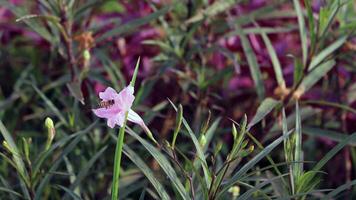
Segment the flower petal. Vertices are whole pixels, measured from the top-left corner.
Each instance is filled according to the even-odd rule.
[[[110,128],[114,128],[115,126],[116,125],[117,125],[121,127],[123,126],[125,115],[125,113],[121,112],[119,112],[119,113],[114,116],[115,117],[108,118],[107,123],[107,124]]]
[[[135,98],[135,96],[133,94],[134,90],[132,86],[128,86],[125,88],[119,93],[117,98],[115,98],[115,102],[118,106],[119,104],[120,109],[124,111],[128,111],[130,109]]]
[[[103,92],[101,92],[100,91],[99,96],[103,101],[106,101],[114,99],[118,97],[118,94],[117,93],[113,88],[109,87]]]
[[[110,118],[116,115],[117,114],[116,110],[112,109],[100,108],[96,109],[92,109],[95,115],[101,118]]]
[[[130,109],[128,113],[128,120],[135,123],[140,125],[140,126],[144,125],[144,121],[143,120],[136,112],[131,109]]]

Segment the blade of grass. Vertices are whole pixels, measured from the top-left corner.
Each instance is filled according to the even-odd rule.
[[[130,21],[129,22],[118,27],[110,30],[105,33],[99,37],[98,37],[96,41],[99,42],[101,42],[106,39],[110,37],[111,37],[124,34],[125,33],[132,31],[154,20],[159,18],[160,16],[164,15],[170,10],[171,6],[166,6],[155,12],[139,19],[137,19]]]
[[[30,84],[36,92],[46,104],[52,111],[53,113],[57,115],[57,116],[62,122],[63,123],[67,126],[68,126],[68,122],[59,110],[52,102],[49,98],[47,98],[45,94],[32,82]]]
[[[237,200],[245,200],[250,199],[254,192],[258,191],[263,187],[269,184],[272,184],[274,180],[282,179],[283,181],[283,177],[289,175],[287,174],[283,174],[278,176],[277,176],[266,180],[261,183],[260,183],[252,188],[248,190],[239,197],[238,196]]]
[[[337,63],[333,60],[330,60],[326,62],[321,64],[313,70],[307,75],[305,77],[301,83],[297,90],[298,91],[302,94],[306,91],[307,91],[332,69],[332,67]]]
[[[334,197],[340,193],[341,192],[348,189],[353,186],[356,185],[356,180],[352,180],[354,181],[348,182],[338,187],[332,191],[327,194],[327,195],[322,198],[323,200],[334,199],[333,197]]]
[[[67,194],[71,196],[74,200],[82,200],[82,198],[76,194],[71,190],[66,187],[65,187],[61,185],[57,185],[57,187],[58,187],[65,191],[66,193]]]
[[[265,95],[265,91],[264,84],[262,78],[262,73],[261,73],[259,64],[258,64],[256,56],[253,50],[247,37],[243,32],[243,30],[239,25],[235,25],[236,32],[237,31],[238,31],[241,41],[242,46],[248,63],[251,75],[254,82],[259,100],[262,101]]]
[[[327,47],[323,50],[317,55],[313,58],[309,66],[308,71],[310,71],[314,69],[316,67],[323,61],[331,54],[339,48],[346,42],[347,38],[347,36],[343,36]]]
[[[169,162],[162,153],[159,152],[156,148],[141,137],[129,128],[127,126],[127,131],[125,131],[141,143],[144,147],[155,159],[161,167],[171,181],[173,185],[184,200],[186,200],[190,199],[190,198],[187,192],[186,192],[175,171]]]
[[[22,195],[15,191],[4,187],[0,187],[0,191],[5,193],[9,193],[9,195],[14,195],[21,198],[22,200],[24,197]]]
[[[255,115],[252,119],[248,125],[247,131],[248,130],[252,129],[250,128],[252,127],[258,123],[268,114],[277,106],[280,102],[271,98],[268,98],[264,99],[258,108]]]
[[[158,193],[158,194],[160,197],[160,199],[167,200],[171,199],[163,186],[155,177],[152,171],[140,157],[140,156],[135,153],[132,149],[130,149],[128,145],[124,145],[123,149],[125,154],[131,161],[135,163],[135,164],[144,174],[151,183]]]
[[[348,136],[344,139],[337,145],[326,154],[313,168],[312,171],[320,171],[323,166],[333,157],[345,146],[350,142],[348,141],[354,141],[356,138],[356,133],[354,133]]]
[[[58,158],[51,166],[51,167],[43,178],[42,178],[40,183],[36,190],[35,196],[34,200],[39,200],[42,198],[41,195],[44,189],[49,183],[49,182],[53,175],[52,172],[56,171],[64,159],[76,146],[81,140],[83,136],[89,132],[92,128],[93,126],[87,128],[81,132],[78,132],[78,134],[71,142],[67,147],[65,147],[61,154],[60,154]]]
[[[184,117],[182,117],[184,126],[187,130],[192,140],[197,152],[197,155],[198,159],[194,161],[194,167],[197,169],[199,169],[199,162],[202,162],[202,164],[204,175],[205,180],[208,187],[210,186],[211,179],[210,172],[207,166],[208,166],[206,160],[203,149],[202,149],[198,139],[197,138],[187,122]],[[171,104],[175,110],[176,111],[177,111],[177,107],[168,99]]]
[[[256,165],[259,161],[265,157],[276,147],[286,138],[288,137],[293,130],[292,130],[288,132],[288,134],[280,136],[280,137],[275,140],[270,144],[264,148],[264,150],[260,152],[254,157],[250,160],[239,170],[232,176],[230,180],[229,179],[220,193],[218,197],[218,199],[231,187],[249,170]]]
[[[124,137],[126,125],[128,117],[128,111],[126,111],[126,112],[123,124],[119,131],[119,136],[117,140],[115,151],[114,163],[113,178],[111,197],[112,200],[117,200],[119,197],[119,181],[121,166],[122,149],[123,147],[124,141]],[[137,74],[139,66],[140,60],[140,58],[138,58],[135,68],[135,70],[131,80],[130,85],[133,89],[134,88]]]
[[[107,148],[107,146],[102,147],[97,153],[95,153],[91,159],[84,165],[86,167],[81,168],[81,169],[77,176],[76,177],[75,181],[73,182],[69,188],[70,191],[74,192],[75,190],[86,176],[87,176],[90,169],[93,165],[100,157],[105,151]],[[68,196],[67,195],[62,198],[63,199],[67,199]]]
[[[334,131],[330,130],[326,130],[318,128],[310,127],[304,127],[303,129],[303,133],[304,133],[311,136],[324,137],[331,140],[338,142],[340,142],[344,140],[344,139],[348,137],[348,135]],[[356,147],[356,140],[350,140],[347,145],[351,145],[350,146]]]
[[[58,148],[63,146],[67,144],[67,142],[80,135],[89,131],[97,124],[98,120],[91,124],[85,129],[72,134],[65,137],[53,144],[51,146],[47,151],[44,151],[39,154],[33,163],[33,167],[32,174],[33,172],[33,177],[36,177],[43,163],[51,154],[53,152]]]
[[[283,76],[281,65],[277,56],[275,49],[274,49],[272,44],[266,33],[262,33],[261,35],[267,48],[269,55],[271,59],[275,74],[278,84],[281,88],[286,88],[285,82]]]
[[[299,29],[301,41],[302,50],[303,62],[305,68],[305,66],[307,61],[308,51],[307,36],[307,32],[304,20],[304,16],[299,0],[293,0],[295,10],[296,10],[297,15],[298,19]]]
[[[296,117],[295,128],[296,126],[295,133],[295,139],[296,143],[295,144],[294,161],[298,162],[294,164],[293,165],[293,170],[294,180],[298,180],[296,179],[302,174],[303,170],[303,165],[302,161],[303,161],[302,142],[302,136],[301,121],[301,117],[300,115],[299,104],[297,100],[295,106],[296,113]]]

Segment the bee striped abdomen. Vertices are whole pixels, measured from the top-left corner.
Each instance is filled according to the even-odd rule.
[[[115,104],[115,102],[112,98],[112,100],[104,101],[102,101],[98,104],[99,108],[104,108],[108,109],[109,108]]]

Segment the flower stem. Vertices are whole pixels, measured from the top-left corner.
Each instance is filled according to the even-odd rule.
[[[120,128],[115,151],[114,167],[113,172],[112,194],[112,200],[118,200],[119,190],[119,180],[121,165],[122,150],[123,146],[125,130],[127,120],[128,112],[127,112],[125,116],[125,119],[122,127]]]

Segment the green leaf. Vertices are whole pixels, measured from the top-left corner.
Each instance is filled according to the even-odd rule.
[[[158,193],[158,194],[160,197],[160,199],[167,200],[171,199],[170,198],[162,184],[155,178],[153,173],[149,166],[147,166],[145,162],[131,149],[130,149],[128,145],[124,145],[123,149],[125,154],[131,161],[135,163],[135,164],[144,174],[151,183]]]
[[[329,72],[336,63],[334,60],[330,60],[320,65],[305,76],[297,90],[298,91],[302,94],[307,91],[313,86],[324,76]]]
[[[140,62],[140,57],[139,57],[136,64],[135,68],[134,73],[131,80],[130,84],[133,88],[135,85],[137,75]]]
[[[59,110],[50,99],[46,97],[46,96],[35,84],[31,82],[30,85],[31,83],[31,85],[37,93],[42,99],[46,104],[52,111],[53,113],[57,115],[57,116],[62,122],[63,123],[66,125],[68,125],[68,123],[65,118]]]
[[[198,12],[196,15],[188,19],[186,22],[188,24],[194,23],[204,19],[205,18],[209,18],[213,17],[218,14],[225,11],[236,3],[239,0],[220,0],[216,1],[204,9],[199,11]]]
[[[311,48],[313,48],[315,47],[316,39],[316,29],[314,19],[313,12],[311,4],[311,1],[307,1],[309,0],[305,1],[304,0],[307,11],[308,23],[308,24],[310,36],[311,44]]]
[[[24,21],[32,30],[36,32],[45,39],[50,42],[51,42],[55,41],[52,36],[47,29],[45,29],[43,25],[39,24],[37,21],[33,20],[29,21],[30,20],[24,20]],[[28,13],[26,9],[26,7],[15,6],[6,0],[0,0],[0,5],[1,5],[9,9],[18,17],[22,17],[28,15]]]
[[[289,175],[287,174],[283,174],[272,178],[270,178],[265,181],[262,181],[264,182],[258,184],[252,188],[248,190],[247,191],[237,198],[237,200],[244,200],[251,199],[251,197],[254,193],[258,191],[263,187],[269,184],[270,184],[274,183],[272,182],[279,179],[283,179],[283,177]]]
[[[356,133],[353,133],[344,139],[337,145],[324,156],[313,168],[312,171],[320,171],[323,166],[334,156],[345,146],[350,142],[348,141],[354,141],[356,138]]]
[[[303,64],[305,65],[307,60],[308,52],[307,35],[307,31],[305,25],[303,12],[300,4],[299,0],[293,0],[294,5],[298,18],[299,29],[301,41],[302,50],[303,60]]]
[[[298,163],[293,164],[293,170],[294,180],[295,180],[302,174],[303,170],[303,165],[302,161],[303,161],[302,142],[302,131],[301,126],[302,128],[301,121],[301,117],[300,115],[299,104],[297,100],[295,106],[296,111],[295,134],[295,144],[294,161]]]
[[[23,196],[17,192],[13,190],[3,187],[0,187],[0,191],[6,193],[8,193],[12,195],[16,195],[18,197],[23,198]]]
[[[16,144],[11,135],[1,120],[0,121],[0,131],[5,140],[9,146],[10,150],[11,149],[13,160],[16,165],[18,172],[23,178],[27,178],[28,177],[24,162],[23,161],[19,150],[16,145]],[[29,181],[27,180],[23,180],[24,182]]]
[[[187,192],[186,192],[175,171],[169,162],[162,153],[161,153],[153,146],[129,128],[127,126],[126,132],[129,134],[141,143],[145,148],[155,159],[161,167],[171,181],[173,185],[179,193],[181,197],[185,200],[189,200],[190,198]]]
[[[110,30],[105,33],[99,37],[98,37],[96,41],[99,42],[101,42],[106,39],[110,37],[121,35],[125,33],[130,32],[154,20],[159,18],[160,16],[164,15],[170,10],[171,6],[166,6],[155,12],[139,19],[136,19],[128,22],[128,23],[121,25],[118,27]]]
[[[224,186],[224,187],[220,193],[219,196],[220,197],[231,187],[238,181],[239,181],[242,176],[249,170],[256,165],[259,161],[265,157],[275,148],[286,138],[289,136],[292,131],[289,131],[288,134],[280,136],[280,137],[275,140],[270,144],[263,149],[265,150],[263,150],[250,160],[239,170],[235,173],[233,177],[229,180],[227,182]]]
[[[278,58],[275,50],[271,42],[266,33],[262,33],[261,35],[267,48],[269,55],[271,59],[275,74],[278,84],[281,88],[286,88],[285,82],[283,77],[283,73],[282,70],[281,65]]]
[[[276,106],[281,102],[276,100],[275,100],[271,98],[267,98],[265,99],[264,99],[258,108],[256,113],[255,115],[248,125],[247,131],[248,130],[250,130],[250,128],[258,123],[268,114],[273,110],[275,106]]]
[[[76,146],[81,140],[84,135],[91,130],[93,126],[91,126],[80,132],[78,132],[77,136],[74,138],[68,146],[64,148],[62,152],[59,156],[57,160],[52,164],[50,169],[49,170],[41,180],[41,181],[35,192],[35,196],[34,200],[39,200],[42,198],[41,195],[45,187],[48,186],[49,182],[53,175],[52,172],[56,171],[60,165],[61,163],[68,154],[71,153]]]
[[[327,47],[317,55],[314,57],[313,58],[309,66],[308,71],[310,71],[316,67],[323,61],[331,54],[339,48],[346,42],[347,38],[347,36],[343,36],[329,46]]]
[[[84,97],[80,86],[82,85],[78,82],[71,82],[66,84],[69,90],[73,97],[84,105],[85,104],[84,101]]]
[[[341,133],[335,131],[322,129],[320,128],[308,127],[304,127],[302,132],[310,136],[324,137],[331,140],[339,142],[343,141],[344,139],[348,137],[348,135]],[[356,147],[356,140],[350,140],[347,145],[349,145],[355,147]]]
[[[68,194],[75,200],[82,200],[82,198],[76,194],[71,190],[66,187],[59,185],[55,185],[60,188],[66,192],[66,194]]]
[[[199,163],[201,162],[203,169],[205,180],[208,187],[210,186],[210,181],[211,179],[210,174],[204,153],[203,149],[202,149],[200,144],[197,138],[187,122],[183,116],[183,124],[184,126],[187,130],[192,140],[197,152],[197,156],[198,158],[194,163],[194,167],[197,169],[199,169]],[[175,110],[177,111],[177,107],[169,100],[169,101]]]
[[[265,95],[265,91],[264,84],[262,78],[262,73],[261,73],[259,64],[258,64],[256,56],[253,50],[247,37],[243,32],[242,28],[238,25],[236,25],[236,31],[239,31],[239,37],[240,35],[241,42],[249,67],[252,78],[254,82],[259,100],[260,100],[261,102]]]
[[[293,60],[294,58],[294,65],[293,82],[293,87],[294,87],[300,82],[302,78],[304,73],[303,69],[303,65],[300,59],[294,57]]]
[[[69,190],[74,192],[76,189],[86,176],[88,176],[88,173],[90,169],[94,164],[101,156],[105,151],[107,148],[107,146],[103,146],[98,152],[94,154],[90,160],[81,168],[79,173],[77,175],[74,182],[73,182],[69,188]],[[67,199],[67,194],[66,196],[62,199]]]
[[[340,186],[332,191],[322,198],[324,200],[335,199],[332,197],[334,197],[340,193],[341,192],[345,190],[347,190],[353,186],[356,185],[356,180],[352,180],[354,181],[348,182]]]

